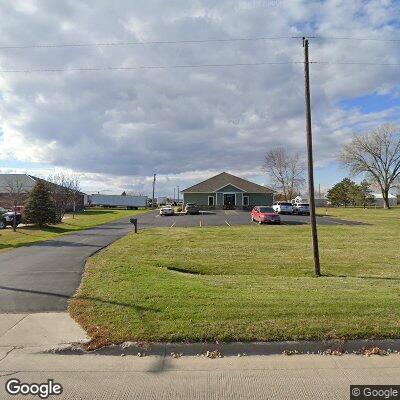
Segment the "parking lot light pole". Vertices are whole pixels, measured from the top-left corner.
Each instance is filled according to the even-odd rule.
[[[155,186],[156,178],[156,174],[153,175],[153,179],[152,196],[152,208],[154,208],[155,204]]]
[[[308,161],[308,186],[310,210],[310,219],[312,231],[313,256],[314,264],[314,272],[316,276],[320,276],[320,266],[318,242],[317,227],[316,223],[315,200],[313,168],[312,132],[311,115],[310,89],[309,68],[309,60],[308,39],[303,38],[304,56],[305,93],[306,117],[307,145]]]

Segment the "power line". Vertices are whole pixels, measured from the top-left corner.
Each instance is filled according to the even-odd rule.
[[[77,43],[55,44],[43,44],[21,45],[0,45],[0,49],[23,49],[46,48],[80,47],[122,46],[143,45],[153,45],[176,44],[193,44],[202,43],[225,42],[255,41],[273,40],[292,39],[300,39],[300,36],[275,36],[273,37],[260,37],[238,38],[221,38],[211,39],[189,40],[165,41],[145,41],[111,42],[89,43]]]
[[[384,38],[364,37],[344,37],[324,36],[314,36],[310,37],[306,37],[309,38],[323,40],[338,40],[359,41],[365,41],[384,42],[400,42],[400,38]]]
[[[23,69],[1,69],[0,73],[24,73],[47,72],[73,72],[77,71],[81,72],[100,71],[126,71],[144,69],[167,69],[184,68],[223,67],[250,66],[275,65],[303,64],[303,61],[295,61],[291,62],[270,62],[248,63],[238,63],[216,64],[200,64],[178,65],[156,65],[142,66],[120,67],[107,66],[93,67],[71,68],[57,68]]]
[[[383,38],[365,37],[325,36],[313,35],[291,36],[266,36],[258,37],[236,38],[221,38],[207,39],[191,40],[157,41],[137,41],[115,42],[76,43],[65,43],[34,44],[20,45],[6,44],[0,45],[0,49],[6,50],[7,49],[40,49],[57,48],[80,47],[101,47],[124,46],[149,45],[189,44],[213,43],[236,42],[262,41],[273,40],[302,39],[305,37],[308,39],[325,40],[337,40],[360,41],[394,42],[400,42],[400,38]]]
[[[390,63],[370,62],[366,62],[348,61],[350,62],[344,61],[339,61],[335,62],[327,61],[313,61],[315,62],[310,62],[310,64],[331,65],[352,65],[373,66],[400,66],[400,63]]]
[[[0,69],[0,73],[36,73],[59,72],[80,72],[103,71],[127,71],[136,70],[169,69],[209,68],[226,67],[255,66],[278,65],[287,65],[304,64],[304,61],[286,61],[282,62],[268,62],[246,63],[205,64],[171,65],[148,65],[134,66],[122,67],[124,66],[117,67],[110,66],[88,67],[66,68],[44,68],[22,69],[12,68]],[[400,63],[361,62],[353,61],[346,62],[346,61],[311,61],[308,63],[316,65],[348,65],[371,66],[400,66]]]

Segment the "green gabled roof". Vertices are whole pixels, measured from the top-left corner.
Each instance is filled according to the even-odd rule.
[[[224,187],[228,185],[232,185],[242,190],[247,193],[275,193],[272,189],[249,181],[225,172],[219,174],[204,181],[183,190],[182,189],[182,193],[204,193],[215,192]]]

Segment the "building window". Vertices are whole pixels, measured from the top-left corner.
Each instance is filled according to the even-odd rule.
[[[243,206],[248,206],[249,204],[249,196],[243,196]]]
[[[208,206],[214,206],[214,196],[208,196]]]

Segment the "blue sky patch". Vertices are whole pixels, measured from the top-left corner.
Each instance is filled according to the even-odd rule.
[[[400,98],[392,94],[380,95],[375,93],[369,95],[346,99],[339,101],[338,106],[343,109],[348,110],[355,108],[359,109],[362,113],[366,113],[377,112],[394,107],[400,106]]]

